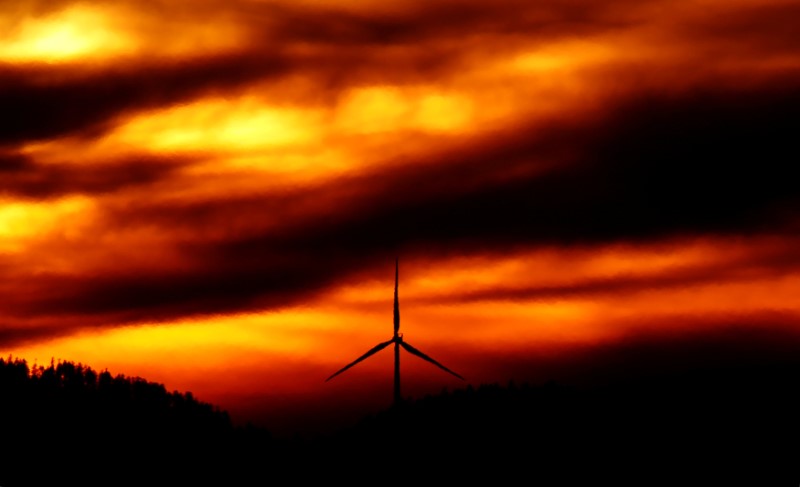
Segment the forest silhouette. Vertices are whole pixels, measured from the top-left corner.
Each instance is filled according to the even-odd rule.
[[[168,392],[164,385],[140,378],[95,371],[91,367],[68,361],[51,362],[49,366],[29,365],[25,360],[10,357],[0,360],[0,421],[2,428],[0,483],[3,487],[53,484],[74,481],[81,485],[117,485],[121,483],[142,482],[146,485],[158,485],[169,480],[186,481],[219,477],[230,478],[229,468],[235,474],[238,463],[246,465],[250,454],[261,454],[259,447],[267,448],[271,445],[268,432],[252,427],[234,427],[227,412],[193,397],[192,393]]]
[[[277,438],[264,429],[250,425],[234,426],[228,413],[187,393],[169,392],[163,385],[136,378],[95,371],[87,366],[64,361],[31,367],[22,359],[0,359],[0,422],[3,431],[0,483],[3,487],[68,484],[83,485],[212,485],[265,485],[339,480],[358,485],[373,484],[384,477],[389,483],[520,482],[536,485],[573,485],[576,481],[637,485],[680,484],[791,485],[797,483],[800,427],[800,367],[794,365],[730,366],[633,378],[596,386],[578,386],[549,382],[541,384],[482,384],[401,402],[335,432],[317,436]]]

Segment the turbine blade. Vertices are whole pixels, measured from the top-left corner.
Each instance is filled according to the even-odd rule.
[[[341,373],[374,354],[391,344],[394,340],[393,339],[379,344],[374,347],[357,359],[344,367],[326,379],[326,382],[330,380]]]
[[[394,294],[394,336],[398,335],[400,324],[399,302],[398,295],[399,267],[399,259],[396,258],[396,274]]]
[[[435,365],[445,371],[449,373],[462,380],[466,380],[462,376],[454,372],[420,351],[404,341],[399,344],[409,352]]]

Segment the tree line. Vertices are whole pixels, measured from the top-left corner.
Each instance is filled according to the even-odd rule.
[[[47,365],[30,365],[23,359],[10,356],[0,360],[0,456],[0,485],[7,487],[74,481],[89,485],[142,482],[153,486],[154,479],[172,478],[176,481],[207,481],[220,476],[230,478],[255,463],[253,455],[268,458],[272,445],[269,432],[252,426],[235,427],[226,411],[194,397],[191,392],[168,391],[163,384],[104,370],[99,372],[86,365],[69,361],[53,360]]]

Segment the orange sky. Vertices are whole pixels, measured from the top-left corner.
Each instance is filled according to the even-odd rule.
[[[374,345],[391,338],[394,259],[400,257],[401,330],[407,341],[467,378],[467,383],[588,379],[627,370],[743,356],[782,358],[800,323],[800,259],[798,255],[800,194],[789,171],[797,159],[796,121],[800,111],[800,38],[796,35],[797,3],[787,0],[603,1],[258,1],[180,0],[113,3],[61,0],[16,2],[0,7],[0,353],[46,364],[53,357],[163,383],[278,431],[316,427],[331,419],[374,411],[391,403],[392,351],[384,351],[327,384],[323,379]],[[414,397],[465,384],[409,355],[403,357],[403,393]]]

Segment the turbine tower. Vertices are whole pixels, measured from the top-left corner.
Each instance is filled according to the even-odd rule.
[[[446,367],[409,344],[403,340],[403,335],[399,333],[400,321],[398,292],[399,266],[398,260],[396,258],[396,266],[394,296],[394,331],[393,336],[390,340],[380,343],[365,353],[357,359],[344,367],[326,379],[326,383],[343,372],[393,343],[394,343],[394,405],[397,406],[402,402],[402,398],[400,390],[400,348],[402,347],[408,352],[427,361],[460,379],[465,380],[462,376],[452,371]]]

